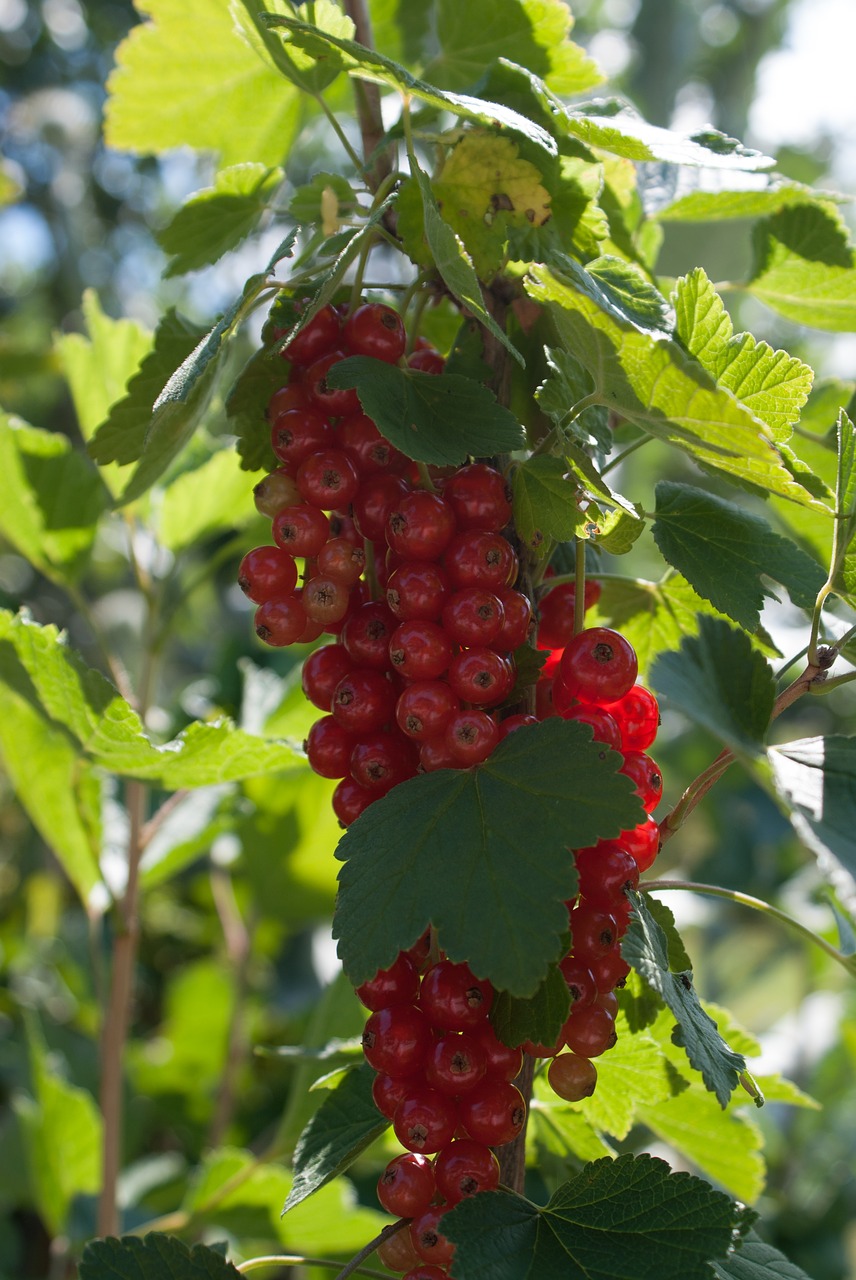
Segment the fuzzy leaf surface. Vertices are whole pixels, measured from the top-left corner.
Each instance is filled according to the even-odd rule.
[[[575,484],[567,477],[567,468],[563,460],[547,455],[537,455],[528,459],[515,469],[512,483],[514,520],[518,534],[527,545],[536,550],[551,539],[561,542],[569,541],[586,519],[577,504],[578,493]]]
[[[267,57],[249,16],[218,0],[145,0],[137,6],[148,21],[134,26],[117,51],[116,66],[109,79],[105,126],[108,145],[140,154],[158,154],[181,145],[218,152],[223,166],[252,161],[271,166],[283,160],[297,131],[300,115],[299,95]]]
[[[856,897],[856,847],[852,836],[856,819],[856,739],[837,735],[796,740],[770,749],[768,755],[776,791],[798,836],[816,856],[822,872],[841,892],[851,910]]]
[[[363,409],[386,438],[409,457],[435,465],[461,464],[468,455],[483,456],[521,448],[526,441],[523,429],[511,412],[499,404],[489,389],[460,375],[433,375],[409,370],[364,356],[354,356],[341,361],[328,372],[327,381],[331,387],[356,387]]]
[[[622,956],[663,999],[677,1021],[673,1041],[682,1045],[692,1066],[700,1072],[706,1088],[714,1094],[722,1107],[726,1106],[746,1065],[744,1057],[730,1048],[722,1038],[713,1019],[705,1012],[693,987],[691,973],[673,974],[670,969],[666,937],[648,910],[642,896],[634,892],[629,895],[634,907],[633,919],[621,945]]]
[[[724,744],[739,754],[756,756],[760,754],[775,700],[775,681],[771,668],[761,655],[752,649],[749,637],[720,618],[701,617],[698,636],[685,638],[678,652],[664,653],[654,664],[650,679],[655,687],[694,722],[709,730]]]
[[[745,1229],[745,1210],[701,1180],[685,1173],[673,1173],[663,1161],[650,1156],[621,1155],[617,1160],[602,1159],[590,1164],[557,1191],[548,1204],[541,1209],[524,1198],[505,1191],[484,1192],[456,1206],[444,1217],[443,1232],[456,1244],[455,1271],[460,1280],[590,1280],[710,1280],[709,1260],[725,1257],[732,1242],[732,1232]]]
[[[747,288],[753,295],[783,316],[798,323],[825,330],[851,332],[856,330],[856,251],[849,240],[845,222],[829,208],[804,204],[784,209],[756,226],[754,234],[755,261]]]
[[[776,442],[784,442],[789,438],[811,390],[814,373],[809,366],[782,350],[775,350],[765,342],[759,342],[749,333],[734,335],[731,319],[713,285],[702,268],[697,268],[693,273],[677,282],[675,296],[677,323],[676,333],[688,352],[708,370],[719,385],[727,388],[769,427]]]
[[[464,88],[478,81],[490,63],[506,56],[537,73],[555,93],[570,95],[583,93],[601,83],[603,78],[597,66],[584,50],[569,39],[572,21],[568,7],[559,0],[478,0],[463,8],[453,0],[440,0],[437,9],[437,32],[441,53],[428,67],[428,73],[437,83],[450,88]]]
[[[379,1112],[372,1099],[372,1084],[376,1073],[363,1062],[344,1075],[337,1087],[328,1093],[301,1135],[294,1154],[294,1180],[285,1203],[285,1213],[344,1171],[389,1125],[389,1120]]]
[[[656,485],[656,519],[653,525],[654,538],[666,561],[684,575],[694,589],[723,613],[751,632],[757,628],[765,595],[771,594],[762,581],[762,575],[769,576],[786,588],[796,606],[811,609],[827,575],[821,566],[795,543],[772,530],[766,519],[722,498],[687,485],[664,481]]]
[[[86,1245],[79,1269],[79,1280],[239,1280],[240,1273],[218,1250],[199,1244],[189,1247],[177,1238],[159,1233],[150,1233],[142,1238],[136,1236],[114,1237],[92,1241]]]
[[[551,966],[546,977],[532,997],[523,999],[511,996],[506,992],[500,992],[494,1001],[491,1011],[491,1022],[498,1036],[504,1043],[515,1047],[527,1040],[543,1044],[553,1044],[568,1014],[570,1006],[569,988],[558,966]]]
[[[440,945],[453,961],[467,961],[477,975],[515,996],[531,997],[559,956],[567,925],[566,902],[577,880],[568,848],[581,848],[641,821],[641,810],[629,781],[615,772],[620,757],[592,742],[588,728],[555,719],[511,733],[485,763],[465,772],[442,770],[398,785],[348,828],[336,852],[343,863],[334,927],[344,967],[356,986],[391,964],[398,952],[413,944],[431,921],[438,930]]]
[[[530,295],[549,308],[565,347],[575,353],[591,374],[597,394],[605,404],[656,437],[689,453],[697,462],[739,482],[750,482],[766,491],[824,512],[826,508],[797,483],[783,465],[768,428],[728,391],[717,387],[708,373],[685,354],[678,344],[641,331],[627,320],[582,267],[566,259],[561,273],[541,266],[533,267],[527,288]]]
[[[19,418],[0,413],[0,471],[4,478],[4,494],[0,509],[0,533],[34,566],[55,582],[74,581],[84,569],[95,537],[97,522],[109,503],[109,495],[97,470],[86,456],[74,448],[66,435],[32,427]]]
[[[164,273],[167,277],[197,270],[214,262],[241,243],[254,229],[283,177],[283,170],[256,163],[244,163],[231,166],[218,172],[213,185],[190,196],[165,228],[156,234],[162,250],[173,256]]]
[[[720,1280],[810,1280],[807,1274],[778,1250],[761,1239],[754,1231],[750,1231],[741,1245],[723,1261],[715,1261],[711,1263],[713,1274]]]

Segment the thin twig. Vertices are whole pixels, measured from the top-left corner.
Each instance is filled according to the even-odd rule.
[[[409,1224],[409,1220],[403,1219],[387,1226],[356,1255],[336,1276],[334,1280],[345,1280],[358,1271],[360,1264],[388,1240]]]
[[[251,1259],[236,1266],[236,1270],[242,1274],[247,1274],[252,1271],[271,1266],[284,1267],[294,1267],[298,1266],[317,1267],[333,1269],[341,1266],[340,1260],[336,1260],[298,1255],[268,1255]],[[389,1273],[367,1268],[358,1268],[351,1273],[368,1277],[372,1280],[389,1280]]]
[[[354,89],[368,184],[375,190],[393,170],[388,150],[378,150],[386,132],[383,123],[379,88],[376,84],[360,80],[354,80]],[[374,49],[370,17],[366,0],[344,0],[344,10],[354,23],[356,40],[366,48]],[[372,168],[368,168],[371,160]]]

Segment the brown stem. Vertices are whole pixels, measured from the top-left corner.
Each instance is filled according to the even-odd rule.
[[[379,87],[373,83],[354,79],[354,84],[357,113],[362,139],[364,159],[367,167],[366,176],[368,184],[374,191],[392,171],[390,156],[386,150],[377,151],[385,133],[382,116]],[[374,48],[371,24],[366,0],[344,0],[345,11],[354,23],[356,41],[368,49]]]
[[[500,1165],[500,1182],[518,1194],[523,1194],[525,1181],[525,1155],[526,1135],[534,1075],[535,1061],[534,1057],[528,1053],[524,1055],[523,1065],[515,1083],[523,1096],[526,1103],[527,1113],[523,1128],[514,1140],[500,1148],[497,1153]]]
[[[100,1104],[103,1126],[103,1179],[98,1208],[97,1229],[99,1236],[118,1235],[120,1226],[116,1195],[120,1169],[123,1123],[123,1062],[133,994],[133,977],[137,952],[139,929],[138,911],[139,871],[148,789],[143,782],[132,780],[126,784],[126,802],[129,819],[128,872],[125,891],[116,911],[118,924],[113,946],[113,963],[108,1002],[102,1029],[100,1052],[101,1065]]]
[[[248,986],[248,970],[251,953],[251,934],[240,913],[231,877],[222,869],[214,869],[211,875],[212,896],[222,926],[227,955],[234,978],[234,1003],[228,1031],[226,1058],[216,1097],[214,1112],[207,1137],[207,1146],[214,1149],[221,1144],[232,1118],[236,1100],[236,1087],[239,1073],[247,1057],[248,1043],[245,1034],[245,1005]]]
[[[660,847],[678,831],[689,815],[734,761],[734,753],[726,747],[716,758],[689,786],[675,806],[660,823]],[[804,670],[776,699],[770,719],[771,723],[815,685],[825,681],[828,673],[824,667],[809,663]]]
[[[356,1255],[346,1265],[336,1276],[334,1280],[345,1280],[357,1271],[361,1263],[373,1253],[381,1245],[409,1224],[409,1220],[401,1219],[395,1223],[388,1225]]]

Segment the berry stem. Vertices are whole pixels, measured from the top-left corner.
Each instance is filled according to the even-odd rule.
[[[586,555],[585,540],[575,537],[575,566],[574,635],[578,635],[585,627],[585,584],[586,574],[585,561]]]
[[[420,487],[430,493],[437,493],[437,488],[430,476],[427,464],[417,460],[417,467],[420,478]]]
[[[402,1219],[383,1228],[381,1232],[365,1246],[336,1275],[335,1280],[346,1280],[350,1276],[357,1273],[361,1263],[373,1253],[381,1245],[409,1224],[409,1220]]]
[[[642,435],[604,465],[601,469],[601,476],[606,475],[609,471],[614,469],[618,466],[629,456],[643,446],[651,441],[654,437]]]
[[[290,1267],[315,1267],[333,1269],[340,1267],[340,1261],[336,1260],[298,1255],[267,1255],[257,1257],[236,1265],[236,1270],[242,1275],[264,1268],[273,1267],[281,1268]],[[389,1280],[389,1272],[359,1267],[350,1274],[368,1277],[372,1280]]]
[[[777,920],[818,947],[850,973],[856,976],[856,956],[845,956],[822,937],[793,917],[769,903],[738,891],[697,882],[666,879],[640,883],[639,890],[646,893],[675,890],[688,891],[721,898],[763,913]]]

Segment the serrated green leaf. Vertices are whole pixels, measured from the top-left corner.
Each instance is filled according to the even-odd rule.
[[[229,529],[243,528],[258,516],[253,499],[253,485],[258,476],[250,476],[243,470],[233,449],[225,448],[215,453],[199,466],[180,475],[166,488],[158,515],[158,533],[160,542],[171,551],[177,553],[204,539]]]
[[[605,516],[598,518],[596,524],[591,519],[586,531],[589,538],[611,555],[626,555],[633,547],[646,528],[645,523],[638,513],[631,514],[622,508],[617,508]]]
[[[463,1280],[544,1280],[707,1280],[710,1260],[725,1257],[733,1243],[732,1233],[747,1228],[746,1211],[703,1181],[684,1173],[674,1174],[664,1162],[651,1156],[625,1154],[615,1160],[599,1159],[559,1189],[544,1208],[505,1191],[485,1192],[457,1205],[444,1216],[443,1233],[456,1244],[455,1273]]]
[[[664,1000],[677,1022],[680,1038],[674,1042],[682,1045],[691,1064],[701,1075],[705,1085],[724,1108],[737,1085],[739,1076],[747,1068],[744,1057],[734,1051],[724,1042],[713,1020],[703,1009],[692,984],[692,975],[686,971],[676,975],[670,971],[667,938],[648,910],[642,895],[631,891],[630,896],[634,909],[631,924],[621,944],[622,956]]]
[[[609,301],[610,308],[641,331],[657,335],[670,335],[673,324],[673,316],[667,300],[645,276],[637,265],[611,255],[605,255],[586,263],[586,271],[595,282],[602,296]]]
[[[827,509],[795,481],[783,465],[767,427],[726,390],[717,388],[708,374],[676,344],[642,332],[627,322],[581,266],[565,260],[561,274],[540,266],[533,267],[527,290],[534,299],[548,306],[565,346],[579,358],[594,380],[595,390],[603,403],[654,436],[689,453],[698,463],[740,483],[747,482],[821,512]]]
[[[696,591],[727,616],[751,632],[758,627],[765,595],[772,594],[761,579],[768,576],[785,587],[796,605],[810,610],[827,576],[822,567],[788,538],[774,532],[765,519],[717,496],[690,486],[663,481],[656,486],[656,518],[652,527],[655,541],[666,561],[684,575]]]
[[[598,113],[598,104],[593,104],[594,110],[566,110],[561,122],[566,131],[590,146],[636,161],[664,161],[671,164],[733,169],[752,172],[774,167],[776,161],[714,130],[685,135],[651,124],[624,111],[609,116]]]
[[[348,182],[341,175],[324,172],[315,173],[310,182],[297,187],[289,205],[289,213],[299,224],[321,224],[323,233],[328,236],[339,229],[338,221],[340,216],[351,217],[356,213],[359,207],[356,195]]]
[[[453,296],[523,365],[523,358],[487,310],[482,294],[477,274],[462,242],[450,225],[442,218],[427,175],[419,168],[415,160],[411,158],[411,173],[417,184],[422,201],[424,232],[436,269]]]
[[[568,38],[574,21],[566,5],[557,0],[480,0],[464,9],[453,0],[440,0],[437,12],[437,34],[441,53],[428,67],[427,74],[440,85],[450,88],[463,88],[475,83],[494,59],[509,57],[538,73],[555,93],[565,95],[582,94],[602,82],[603,77],[593,60]]]
[[[243,470],[271,472],[279,464],[272,450],[270,436],[270,424],[266,416],[267,406],[274,392],[286,384],[286,370],[278,353],[263,346],[251,356],[241,371],[226,398],[225,407],[230,428],[237,438],[237,448]]]
[[[547,348],[546,353],[550,376],[536,389],[535,396],[541,410],[566,432],[570,433],[584,445],[594,442],[604,454],[612,449],[613,440],[608,421],[608,409],[601,405],[591,405],[568,422],[569,415],[578,403],[591,393],[593,386],[592,379],[572,353],[559,348]]]
[[[458,375],[432,375],[406,369],[364,356],[356,356],[340,361],[328,372],[327,381],[332,388],[356,387],[364,411],[388,440],[410,458],[437,465],[461,464],[469,455],[486,456],[523,447],[525,432],[509,410],[499,404],[487,387]]]
[[[786,1258],[779,1250],[760,1239],[755,1232],[750,1231],[743,1242],[723,1262],[715,1261],[711,1263],[713,1274],[720,1280],[811,1280],[805,1272]]]
[[[527,998],[517,998],[504,991],[497,994],[491,1009],[491,1022],[499,1038],[506,1044],[517,1047],[527,1040],[537,1044],[553,1045],[570,1010],[570,997],[568,985],[558,966],[551,966],[543,982],[532,996]]]
[[[164,275],[171,276],[197,270],[214,262],[239,244],[253,231],[284,176],[280,168],[269,168],[262,164],[242,163],[225,168],[216,174],[214,185],[199,191],[189,197],[167,225],[157,235],[158,243],[165,252],[174,256],[167,266]]]
[[[264,44],[273,54],[278,67],[304,92],[313,96],[321,92],[335,80],[343,69],[343,60],[338,51],[327,46],[311,54],[298,47],[277,47],[273,42],[273,33],[262,28]],[[310,11],[312,24],[316,30],[349,40],[355,35],[355,22],[332,0],[316,0]],[[254,22],[254,27],[259,28],[261,15],[251,0],[241,0]],[[290,12],[286,5],[279,3],[273,7],[280,12]]]
[[[296,133],[300,116],[299,93],[276,69],[247,17],[219,0],[144,0],[139,9],[151,20],[134,26],[117,51],[115,68],[108,81],[105,127],[108,146],[143,154],[158,154],[180,145],[218,152],[223,166],[253,161],[271,166],[283,160]]]
[[[111,1237],[90,1242],[85,1247],[79,1270],[79,1280],[185,1280],[239,1280],[240,1272],[215,1249],[199,1244],[189,1247],[177,1238],[157,1233],[148,1233],[145,1237],[127,1236],[120,1238]]]
[[[334,928],[346,971],[356,985],[368,979],[416,940],[431,921],[438,930],[440,945],[453,961],[467,961],[476,974],[515,996],[531,997],[558,956],[567,926],[566,900],[574,889],[575,871],[567,849],[586,847],[598,838],[618,833],[639,821],[641,812],[629,781],[615,772],[618,756],[592,742],[589,729],[556,718],[509,734],[485,763],[463,773],[445,770],[402,783],[349,826],[336,853],[343,862]]]
[[[676,198],[652,215],[661,221],[719,221],[735,218],[756,218],[774,213],[789,205],[807,203],[817,199],[817,193],[811,188],[798,183],[783,183],[771,177],[765,186],[712,191],[696,190]],[[828,193],[823,193],[826,200],[834,198]]]
[[[840,216],[829,207],[802,204],[785,209],[758,224],[754,233],[755,258],[751,276],[746,286],[749,292],[780,314],[802,325],[839,332],[856,330],[856,252],[848,237],[846,226]]]
[[[686,951],[681,937],[677,929],[674,915],[670,908],[648,893],[646,900],[649,912],[666,937],[669,966],[672,972],[678,973],[692,968],[692,963]],[[754,1052],[759,1052],[756,1045]]]
[[[702,268],[697,268],[692,274],[677,281],[675,297],[677,320],[676,334],[689,353],[707,369],[719,385],[727,388],[771,429],[774,439],[781,444],[788,439],[812,388],[813,371],[799,359],[757,340],[749,333],[733,334],[733,325],[721,299]]]
[[[856,877],[856,846],[852,837],[856,820],[856,738],[832,736],[801,739],[767,750],[775,790],[796,832],[807,848],[815,854],[821,871],[834,887],[840,888],[844,901],[853,902]]]
[[[348,1168],[367,1146],[389,1127],[389,1120],[378,1111],[372,1097],[372,1084],[375,1073],[367,1064],[363,1063],[348,1072],[337,1087],[328,1094],[301,1135],[294,1153],[294,1181],[284,1207],[286,1213]]]
[[[261,1163],[252,1152],[237,1148],[223,1147],[207,1152],[190,1179],[181,1207],[183,1211],[203,1221],[215,1222],[235,1234],[253,1235],[260,1232],[273,1237],[276,1233],[281,1206],[291,1183],[290,1174],[281,1166],[269,1163]]]
[[[597,1087],[590,1097],[570,1105],[579,1110],[595,1128],[620,1141],[626,1138],[643,1107],[655,1105],[671,1097],[673,1090],[662,1049],[647,1032],[631,1033],[626,1017],[620,1011],[616,1021],[617,1043],[597,1059]]]
[[[518,535],[532,550],[549,549],[549,538],[560,542],[569,541],[587,520],[578,504],[579,490],[567,473],[567,468],[563,460],[547,455],[535,455],[515,468],[512,481],[514,522]]]
[[[292,42],[315,56],[321,56],[332,47],[344,55],[344,67],[354,76],[383,84],[438,109],[450,111],[454,115],[493,127],[498,126],[528,139],[552,155],[558,151],[552,135],[520,113],[499,104],[468,95],[443,90],[425,82],[391,59],[350,40],[323,33],[306,23],[288,16],[264,14],[261,19],[272,28],[281,28],[287,31]]]
[[[748,637],[720,618],[701,617],[698,636],[685,638],[679,651],[662,654],[655,663],[651,675],[652,685],[695,723],[706,728],[734,752],[752,757],[760,754],[775,700],[775,680],[769,665],[759,653],[753,651]]]
[[[580,1110],[558,1097],[549,1086],[544,1073],[536,1075],[529,1110],[527,1141],[531,1148],[533,1141],[538,1155],[547,1152],[565,1161],[572,1155],[584,1164],[607,1156],[614,1159],[616,1151]]]
[[[65,1229],[72,1202],[76,1196],[96,1194],[101,1186],[101,1159],[102,1119],[94,1099],[87,1091],[63,1080],[52,1066],[41,1029],[33,1016],[27,1016],[26,1024],[33,1096],[17,1095],[15,1109],[22,1127],[25,1154],[38,1211],[52,1233],[59,1234]]]
[[[65,435],[33,428],[19,418],[0,413],[0,471],[4,477],[4,494],[0,509],[0,534],[39,570],[54,581],[61,583],[75,581],[86,566],[95,536],[98,520],[108,505],[109,495],[96,469],[84,455],[76,450]]]

